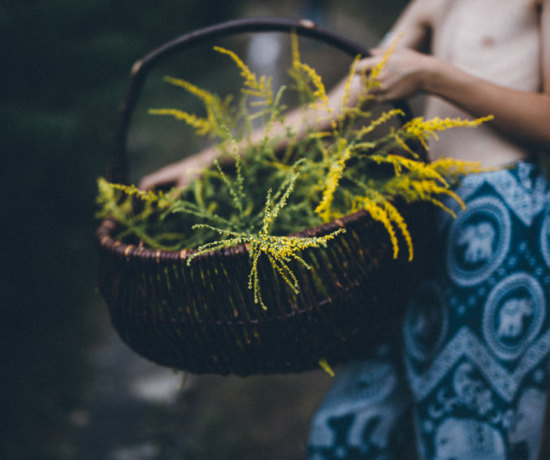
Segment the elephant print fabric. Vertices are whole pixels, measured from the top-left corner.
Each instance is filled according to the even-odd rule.
[[[456,219],[442,211],[436,215],[436,232],[429,274],[413,296],[402,327],[402,349],[393,361],[390,354],[344,367],[313,420],[309,450],[311,459],[356,459],[399,460],[414,451],[406,441],[401,452],[396,452],[396,436],[407,405],[412,404],[418,456],[424,460],[536,460],[539,451],[549,379],[550,333],[550,315],[547,309],[547,297],[550,290],[550,190],[545,175],[537,165],[522,161],[511,167],[467,176],[456,191],[466,203],[465,211],[454,205]],[[404,360],[405,371],[402,380],[396,370]]]
[[[388,459],[387,453],[404,444],[406,437],[404,422],[405,416],[411,413],[406,411],[410,404],[410,398],[404,385],[404,379],[399,375],[398,370],[387,354],[372,360],[354,362],[344,367],[338,374],[332,387],[312,421],[311,434],[308,447],[310,460],[343,459]],[[414,456],[408,457],[398,456],[403,460],[412,460]],[[408,441],[412,439],[412,430]]]
[[[437,221],[437,248],[433,253],[432,274],[417,291],[407,313],[404,325],[405,362],[415,410],[418,444],[424,459],[449,460],[499,460],[516,459],[535,460],[538,454],[548,385],[550,342],[550,316],[547,310],[547,296],[550,290],[550,194],[547,181],[539,166],[522,161],[513,167],[468,176],[457,191],[466,204],[466,210],[458,212],[456,219],[439,213]]]

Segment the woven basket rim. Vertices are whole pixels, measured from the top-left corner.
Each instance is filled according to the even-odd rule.
[[[119,222],[113,218],[106,218],[101,223],[96,232],[96,238],[101,248],[110,252],[116,252],[128,258],[156,259],[159,264],[161,260],[174,260],[187,261],[187,259],[198,252],[198,249],[187,249],[177,250],[155,249],[144,246],[138,246],[117,240],[112,235],[117,228]],[[370,216],[365,210],[360,210],[316,227],[312,227],[287,235],[289,237],[305,238],[308,237],[322,237],[340,229],[345,229],[349,225],[357,222]],[[194,257],[207,260],[213,254],[217,254],[227,256],[235,253],[248,252],[248,244],[242,242],[241,244],[221,249],[206,252]]]

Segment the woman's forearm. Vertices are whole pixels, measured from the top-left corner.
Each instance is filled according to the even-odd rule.
[[[476,117],[493,115],[494,119],[489,123],[504,135],[513,139],[518,142],[527,143],[545,148],[550,147],[550,95],[543,93],[533,93],[516,90],[497,85],[475,77],[452,66],[442,61],[432,58],[432,62],[427,68],[423,77],[421,89],[426,93],[440,97]]]
[[[333,120],[341,116],[344,110],[344,106],[351,107],[357,105],[362,86],[361,76],[357,75],[353,75],[348,89],[347,86],[348,76],[345,77],[328,92],[328,106],[319,100],[306,108],[299,107],[289,112],[281,122],[276,122],[269,126],[260,128],[254,131],[251,137],[252,144],[258,144],[264,139],[266,135],[273,139],[280,139],[277,149],[285,148],[288,145],[289,139],[287,135],[289,129],[293,134],[291,139],[300,140],[309,132],[314,131],[322,131],[330,129]]]

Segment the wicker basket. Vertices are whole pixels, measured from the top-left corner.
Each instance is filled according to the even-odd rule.
[[[310,248],[301,255],[312,268],[306,271],[298,263],[291,267],[298,278],[299,294],[295,294],[275,273],[268,261],[260,258],[261,292],[268,309],[255,304],[247,282],[252,265],[245,245],[196,256],[188,266],[187,261],[193,250],[175,251],[155,250],[126,244],[115,240],[117,225],[112,219],[102,222],[97,232],[100,249],[99,289],[108,306],[112,322],[123,340],[140,355],[159,364],[196,373],[247,375],[298,372],[315,369],[322,358],[332,365],[365,355],[386,340],[398,324],[411,289],[421,273],[419,256],[410,264],[406,254],[395,261],[390,239],[383,225],[371,219],[366,212],[358,212],[337,221],[300,232],[294,236],[322,236],[342,227],[347,230],[325,248]],[[113,158],[108,169],[107,180],[124,183],[128,180],[125,147],[129,120],[147,73],[157,62],[204,39],[243,32],[292,31],[326,42],[353,56],[368,54],[360,46],[309,21],[294,21],[282,19],[248,19],[225,23],[185,35],[151,53],[134,65],[127,97],[120,115]],[[416,223],[420,214],[414,205],[402,208],[415,242],[416,254],[420,253],[421,240]],[[408,114],[406,103],[400,101],[399,106]]]

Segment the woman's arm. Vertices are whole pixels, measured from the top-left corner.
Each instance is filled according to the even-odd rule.
[[[542,0],[542,8],[540,20],[542,83],[541,91],[537,93],[525,92],[503,87],[473,76],[447,63],[428,55],[405,49],[397,49],[392,55],[378,78],[381,86],[378,90],[377,98],[383,102],[407,97],[417,92],[423,92],[440,97],[476,117],[492,114],[495,119],[490,124],[505,136],[519,143],[527,144],[548,149],[550,145],[550,0]],[[361,61],[361,69],[370,69],[381,61],[384,49],[373,50],[373,57]]]
[[[250,140],[246,139],[236,148],[240,154],[249,142],[253,144],[260,144],[267,134],[273,139],[280,139],[277,149],[284,149],[288,144],[287,130],[291,129],[295,134],[295,138],[300,139],[308,132],[312,130],[321,131],[330,127],[331,119],[341,114],[343,110],[342,103],[346,93],[346,78],[336,85],[328,94],[329,102],[329,110],[312,108],[303,109],[299,108],[295,109],[285,116],[284,121],[273,123],[268,130],[264,127],[256,129],[252,134]],[[197,154],[188,157],[180,161],[166,166],[142,178],[138,188],[146,190],[162,185],[172,184],[178,187],[187,185],[200,171],[213,163],[220,154],[219,150],[215,146],[204,149]],[[348,105],[356,105],[361,87],[361,78],[354,75],[351,85]]]
[[[284,148],[288,142],[286,135],[287,128],[291,128],[297,135],[298,140],[310,130],[324,130],[330,128],[331,120],[341,115],[343,110],[343,102],[346,95],[347,76],[328,93],[330,114],[325,110],[310,108],[306,110],[299,108],[292,111],[286,116],[284,123],[274,123],[267,134],[265,128],[260,128],[252,134],[252,143],[259,143],[268,133],[273,138],[281,139],[278,148]],[[176,186],[185,186],[202,169],[213,163],[220,153],[215,147],[211,147],[175,163],[166,166],[142,178],[139,185],[140,189],[151,189],[159,185],[172,184]],[[389,44],[397,34],[402,35],[398,45],[417,49],[423,49],[429,39],[428,12],[426,7],[431,0],[414,0],[407,7],[381,45]],[[362,88],[362,81],[360,75],[353,75],[346,105],[353,106],[357,104]]]
[[[273,123],[268,130],[264,127],[258,128],[252,133],[251,138],[243,141],[242,146],[237,146],[237,151],[240,153],[248,143],[260,144],[267,134],[273,139],[281,139],[276,149],[284,149],[288,143],[287,130],[291,129],[296,134],[295,138],[300,139],[308,132],[312,130],[321,131],[330,127],[332,119],[340,115],[344,111],[342,106],[346,91],[346,85],[347,79],[343,79],[328,94],[329,102],[328,106],[329,110],[317,109],[312,106],[306,109],[299,108],[295,109],[285,116],[284,121]],[[217,148],[213,146],[203,150],[197,154],[188,157],[180,161],[166,166],[142,178],[138,188],[146,190],[162,185],[171,184],[179,187],[187,185],[202,169],[211,165],[220,154]],[[357,104],[358,96],[361,90],[361,77],[353,75],[347,105],[351,106]]]

